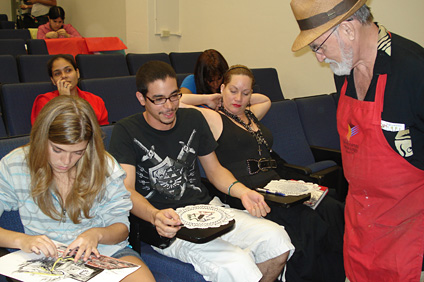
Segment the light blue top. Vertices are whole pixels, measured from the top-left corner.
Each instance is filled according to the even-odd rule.
[[[183,81],[181,85],[181,87],[184,87],[190,90],[193,94],[197,94],[197,91],[195,81],[194,74],[190,74],[192,75],[188,75]]]
[[[106,189],[104,197],[95,201],[90,211],[92,218],[88,219],[82,216],[80,224],[75,224],[66,216],[65,222],[58,221],[54,220],[43,213],[36,204],[31,196],[30,185],[30,173],[26,162],[25,155],[30,147],[23,147],[14,150],[3,158],[0,162],[0,217],[3,211],[19,210],[22,223],[24,227],[25,234],[34,235],[46,235],[51,239],[62,243],[68,245],[75,240],[78,235],[91,228],[109,226],[115,223],[124,223],[129,229],[129,221],[128,219],[129,211],[132,207],[132,203],[130,199],[130,194],[126,189],[124,185],[125,172],[113,158],[108,158],[108,169],[110,174],[105,183]],[[128,239],[112,246],[99,244],[98,249],[100,253],[109,256],[128,245]],[[54,203],[57,210],[61,210],[59,202],[54,194]]]

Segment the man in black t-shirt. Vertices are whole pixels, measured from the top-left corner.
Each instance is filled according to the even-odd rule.
[[[196,270],[209,281],[274,281],[281,272],[287,259],[294,249],[284,228],[263,218],[270,210],[261,195],[238,182],[230,172],[220,165],[214,152],[217,145],[207,124],[201,113],[193,109],[178,109],[181,94],[177,86],[176,74],[170,65],[157,61],[152,61],[145,64],[138,70],[136,78],[138,91],[136,95],[141,105],[145,107],[146,111],[123,119],[115,125],[110,143],[110,152],[115,157],[127,174],[125,185],[130,192],[133,203],[132,214],[155,225],[159,235],[172,238],[180,228],[181,222],[174,208],[198,204],[216,204],[219,200],[211,199],[205,186],[201,183],[197,159],[200,161],[210,181],[217,189],[234,197],[240,198],[248,212],[231,209],[236,222],[233,230],[212,241],[201,245],[177,239],[166,249],[154,249],[163,254],[193,264]]]

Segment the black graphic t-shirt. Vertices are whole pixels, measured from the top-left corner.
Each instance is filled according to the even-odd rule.
[[[148,199],[150,203],[158,209],[183,207],[187,205],[208,203],[211,199],[206,188],[201,184],[197,156],[206,155],[214,151],[217,146],[209,127],[201,113],[193,109],[179,109],[175,126],[171,130],[162,131],[154,129],[146,122],[142,113],[128,117],[115,124],[111,138],[109,152],[121,163],[136,166],[136,180],[135,187],[138,192]]]

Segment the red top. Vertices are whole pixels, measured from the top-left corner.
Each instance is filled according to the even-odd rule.
[[[46,23],[46,24],[38,26],[37,39],[45,39],[47,33],[53,31],[51,28],[50,23]],[[71,38],[80,37],[82,37],[78,31],[70,24],[63,24],[63,26],[62,28],[69,34]],[[64,38],[64,37],[60,35],[59,38]]]
[[[98,121],[100,125],[105,125],[109,124],[108,121],[108,113],[105,106],[104,101],[99,97],[89,92],[82,91],[77,87],[78,96],[83,99],[89,102],[93,109],[96,115]],[[33,125],[39,113],[44,106],[52,99],[59,96],[59,90],[54,91],[43,94],[38,95],[35,100],[33,106],[31,116],[31,124]]]

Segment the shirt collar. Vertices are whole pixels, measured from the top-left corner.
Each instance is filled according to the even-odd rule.
[[[378,75],[381,74],[387,74],[391,73],[391,63],[390,65],[392,36],[390,32],[388,32],[384,26],[378,23],[375,23],[379,29],[378,33],[378,37],[377,56],[374,67],[374,74]]]
[[[379,27],[378,36],[378,51],[382,51],[386,53],[387,55],[391,56],[391,35],[386,29],[384,26],[378,23],[375,24]]]

